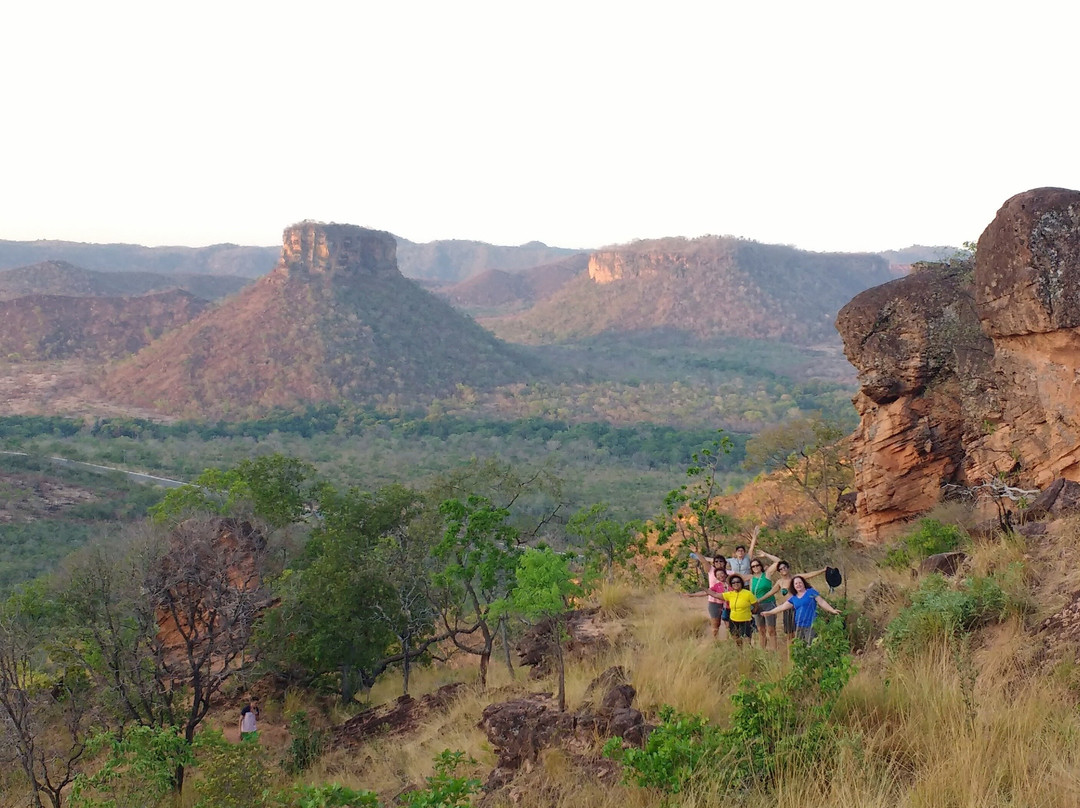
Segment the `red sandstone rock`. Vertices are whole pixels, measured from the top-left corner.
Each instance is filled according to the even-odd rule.
[[[881,541],[937,502],[943,484],[972,487],[1002,476],[1023,489],[1042,489],[1058,478],[1080,480],[1080,276],[1080,192],[1040,188],[1009,199],[979,239],[974,266],[960,262],[927,266],[909,277],[862,292],[841,311],[836,322],[848,356],[859,372],[861,390],[854,400],[861,420],[852,442],[859,530],[866,540]]]

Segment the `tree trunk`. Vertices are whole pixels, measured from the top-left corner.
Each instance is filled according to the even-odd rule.
[[[563,634],[562,626],[564,617],[561,617],[553,621],[554,629],[554,639],[556,648],[558,667],[558,706],[560,712],[565,712],[566,708],[565,683],[565,667],[562,638]]]
[[[402,641],[403,661],[403,696],[408,696],[408,691],[411,665],[408,640],[406,639]]]
[[[511,654],[509,644],[507,624],[505,619],[501,619],[499,631],[505,657],[505,662],[508,671],[512,679],[516,679],[516,673],[512,663]]]

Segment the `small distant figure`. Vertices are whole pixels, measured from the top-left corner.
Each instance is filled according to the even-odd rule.
[[[257,725],[257,721],[259,714],[259,700],[253,697],[241,710],[239,726],[241,741],[256,740],[258,736]]]

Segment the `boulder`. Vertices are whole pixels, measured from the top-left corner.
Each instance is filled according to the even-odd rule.
[[[974,259],[920,266],[912,275],[860,293],[840,311],[836,322],[847,356],[858,371],[860,390],[853,401],[861,419],[851,444],[858,529],[864,540],[881,543],[902,530],[905,523],[935,505],[944,486],[955,486],[977,493],[991,480],[1026,489],[1045,489],[1058,479],[1080,483],[1080,408],[1073,390],[1080,373],[1080,192],[1044,187],[1008,199],[979,239]]]
[[[958,572],[968,557],[966,553],[959,551],[935,554],[928,557],[921,562],[919,569],[920,574],[925,574],[939,573],[946,576],[953,576]]]
[[[1069,480],[1059,478],[1054,481],[1035,498],[1023,513],[1023,521],[1030,521],[1044,519],[1050,516],[1059,516],[1069,513],[1080,511],[1080,483]]]
[[[520,769],[529,767],[545,749],[558,746],[566,750],[577,760],[586,762],[596,758],[594,750],[598,741],[619,735],[629,745],[642,745],[651,729],[640,712],[631,706],[636,693],[632,685],[625,681],[625,673],[622,668],[614,667],[605,671],[592,682],[587,690],[589,694],[603,693],[599,707],[594,707],[591,701],[586,701],[576,713],[558,711],[557,703],[549,693],[534,694],[491,705],[484,709],[478,726],[483,729],[497,756],[496,766],[487,779],[485,789],[489,791],[506,786]]]

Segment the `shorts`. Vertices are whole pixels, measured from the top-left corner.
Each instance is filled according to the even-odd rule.
[[[770,627],[775,629],[777,622],[777,618],[775,614],[768,615],[760,614],[761,613],[754,615],[755,622],[757,626],[758,630],[764,630],[766,626]]]
[[[707,605],[709,617],[714,620],[722,620],[727,618],[724,615],[726,612],[725,604],[717,603],[709,601]]]
[[[752,619],[749,621],[729,621],[729,631],[732,636],[738,638],[740,637],[748,639],[752,637],[754,628],[754,623]]]
[[[804,627],[797,627],[795,631],[795,639],[805,642],[806,644],[810,644],[814,637],[814,632],[812,626],[808,626]]]
[[[790,609],[783,612],[783,630],[785,634],[789,636],[796,632],[794,611]]]

